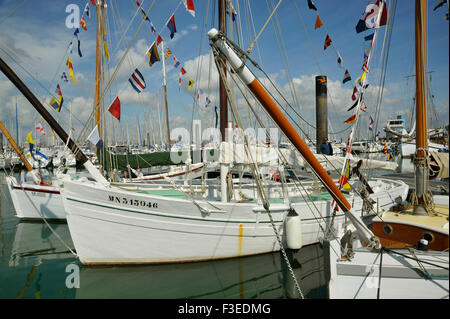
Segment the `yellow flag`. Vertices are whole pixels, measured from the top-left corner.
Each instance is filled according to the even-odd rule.
[[[165,59],[167,59],[172,53],[172,52],[168,47],[166,50]]]
[[[104,52],[107,59],[110,60],[110,57],[107,43],[108,42],[104,41]]]
[[[66,63],[66,67],[67,65],[69,69],[69,75],[72,80],[76,85],[77,83],[74,75],[72,63],[70,57],[71,56],[69,56]]]
[[[30,131],[27,136],[26,139],[29,143],[34,145],[35,144],[33,139],[32,138],[31,134],[32,132]]]
[[[358,78],[357,82],[360,86],[361,84],[361,83],[364,79],[366,75],[366,72],[362,72],[364,73]]]
[[[192,88],[192,87],[194,83],[195,82],[191,79],[193,78],[189,78],[189,82],[188,89]]]

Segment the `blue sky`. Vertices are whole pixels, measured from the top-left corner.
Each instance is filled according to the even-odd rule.
[[[366,6],[366,1],[349,0],[343,2],[319,0],[314,1],[324,26],[314,31],[316,12],[308,9],[306,0],[285,0],[259,39],[251,55],[277,85],[283,94],[299,111],[303,117],[315,125],[315,103],[314,76],[322,74],[328,75],[329,132],[341,131],[348,126],[342,122],[352,115],[345,110],[352,104],[351,97],[354,81],[360,76],[365,45],[364,36],[371,32],[356,34],[355,27]],[[85,17],[88,30],[80,32],[82,58],[78,57],[75,43],[71,57],[78,83],[62,83],[59,79],[60,72],[65,71],[66,51],[74,30],[66,27],[66,7],[71,4],[77,4],[82,12],[87,1],[54,1],[50,0],[28,1],[4,0],[0,2],[0,55],[30,85],[43,101],[48,103],[58,83],[62,86],[65,103],[61,114],[53,113],[67,129],[70,117],[68,110],[72,110],[72,126],[78,131],[92,113],[95,84],[95,10],[91,4],[91,18]],[[195,91],[199,88],[216,104],[218,75],[209,58],[209,46],[206,33],[213,26],[217,27],[217,1],[195,0],[196,17],[192,17],[178,0],[156,0],[148,15],[170,49],[188,72],[180,90],[178,83],[179,69],[174,69],[171,57],[167,61],[167,81],[170,122],[171,128],[182,126],[189,129],[192,118],[205,120],[203,126],[210,126],[214,117],[213,106],[205,109],[195,103]],[[120,125],[107,113],[106,118],[116,136],[123,135],[128,122],[129,136],[137,136],[136,124],[138,116],[142,131],[159,132],[158,102],[160,106],[160,122],[164,123],[162,109],[162,63],[158,62],[150,69],[145,52],[155,39],[146,22],[137,36],[125,60],[105,97],[105,108],[118,95],[122,101],[122,116]],[[404,78],[414,73],[414,1],[397,1],[380,116],[377,120],[379,129],[399,112],[409,118],[414,84],[412,78]],[[449,102],[449,42],[448,21],[443,18],[448,9],[447,4],[433,12],[436,1],[429,1],[428,40],[428,68],[432,73],[431,92],[435,95],[433,102],[441,125],[448,124]],[[142,20],[140,14],[130,23],[137,9],[135,0],[109,0],[107,12],[109,48],[112,58],[106,65],[106,83],[115,69]],[[265,22],[277,0],[233,0],[239,19],[232,29],[242,28],[242,47],[245,51]],[[0,99],[2,103],[1,120],[9,124],[14,113],[16,96],[19,104],[19,116],[24,138],[27,131],[31,130],[39,116],[4,76],[0,74]],[[366,95],[367,112],[361,119],[361,138],[366,132],[367,114],[374,114],[380,70],[380,52],[386,27],[381,27],[368,77],[369,89]],[[143,74],[148,86],[141,95],[133,91],[126,80],[137,66]],[[337,49],[352,77],[352,81],[342,85],[344,71],[337,64]],[[173,40],[165,23],[174,11],[177,31]],[[236,93],[238,106],[244,118],[248,112],[242,97]],[[333,47],[322,50],[327,31],[333,41]],[[290,89],[289,73],[299,105],[295,105]],[[189,76],[195,80],[194,90],[185,88]],[[4,51],[11,53],[29,73],[20,68]],[[143,0],[142,5],[147,11],[153,0]],[[267,80],[258,70],[254,71],[266,84]],[[276,37],[275,23],[279,26],[281,37]],[[118,43],[128,25],[129,29],[120,45]],[[289,72],[282,57],[285,53],[288,60]],[[233,40],[239,43],[238,33],[234,31]],[[337,136],[346,138],[346,133]]]

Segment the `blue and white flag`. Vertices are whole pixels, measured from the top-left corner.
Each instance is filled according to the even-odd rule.
[[[93,144],[96,145],[97,148],[101,149],[103,145],[99,135],[98,128],[98,126],[96,125],[93,130],[90,134],[87,139]]]
[[[134,90],[140,93],[146,88],[146,84],[144,78],[137,68],[135,71],[131,76],[129,79],[129,81]]]
[[[369,115],[369,130],[372,131],[373,131],[373,125],[374,121],[372,117]]]
[[[85,7],[84,9],[84,13],[86,13],[86,14],[90,19],[90,9],[89,2],[87,2]]]

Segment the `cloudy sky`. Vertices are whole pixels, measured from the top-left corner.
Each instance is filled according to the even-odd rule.
[[[363,53],[368,42],[363,40],[372,30],[357,34],[355,27],[368,2],[355,0],[341,1],[315,0],[323,26],[315,31],[316,12],[307,8],[307,0],[284,0],[254,47],[251,56],[265,72],[251,68],[305,132],[314,137],[315,113],[315,75],[328,76],[328,112],[330,133],[345,132],[331,136],[346,138],[348,125],[343,122],[352,115],[347,109],[352,103],[351,97],[355,80],[362,74]],[[0,0],[0,55],[27,84],[67,130],[70,121],[77,137],[85,124],[91,130],[93,123],[87,122],[93,110],[95,83],[95,58],[96,12],[90,1],[67,0]],[[143,135],[148,132],[157,138],[165,132],[162,93],[162,61],[149,67],[146,52],[156,38],[148,22],[143,23],[135,0],[106,0],[107,7],[104,17],[107,27],[108,45],[111,59],[104,62],[104,86],[111,84],[104,96],[105,110],[118,95],[121,101],[121,123],[106,112],[107,129],[116,137],[127,138],[136,139],[138,121]],[[212,27],[217,27],[217,1],[194,0],[196,12],[195,17],[186,11],[180,0],[141,0],[142,7],[147,11],[151,7],[149,17],[164,41],[187,72],[180,87],[178,82],[180,67],[174,69],[172,56],[166,60],[167,85],[170,123],[171,128],[184,127],[189,130],[193,119],[201,119],[203,127],[214,126],[214,108],[217,104],[218,74],[211,56],[206,32]],[[367,112],[360,118],[360,138],[367,138],[367,120],[370,113],[381,131],[387,120],[403,113],[409,122],[414,92],[414,8],[413,1],[388,1],[388,9],[395,7],[392,20],[389,53],[386,61],[382,54],[387,28],[381,26],[374,47],[374,53],[367,79],[369,85],[366,95]],[[428,4],[428,65],[431,93],[434,97],[431,106],[432,126],[448,124],[449,102],[449,42],[448,21],[443,18],[449,5],[433,10],[438,1],[430,0]],[[264,24],[278,0],[233,0],[238,19],[229,26],[232,40],[246,50]],[[22,140],[40,118],[32,107],[4,75],[0,73],[0,118],[15,135],[15,106],[17,101]],[[78,57],[76,40],[71,55],[67,49],[73,37],[73,6],[79,7],[81,16],[86,3],[90,4],[91,17],[84,16],[88,31],[80,30],[82,58]],[[245,126],[251,126],[255,123],[244,98],[237,87],[232,87],[236,102]],[[147,88],[139,95],[127,82],[136,67],[145,77]],[[61,113],[54,112],[48,104],[58,84],[63,88],[64,104]],[[59,75],[68,68],[64,65],[70,55],[78,84],[62,82]],[[174,12],[177,31],[172,40],[165,23]],[[337,65],[337,51],[353,79],[343,85],[344,70]],[[378,96],[383,85],[383,93],[378,116],[375,118]],[[324,50],[324,41],[328,32],[333,45]],[[187,89],[188,78],[194,79],[194,88]],[[207,108],[203,106],[206,95],[212,102]],[[201,90],[200,103],[196,100],[197,90]],[[263,115],[261,108],[255,104],[255,109]],[[270,83],[276,84],[276,91]],[[287,102],[297,113],[293,112]],[[307,123],[300,119],[298,113]]]

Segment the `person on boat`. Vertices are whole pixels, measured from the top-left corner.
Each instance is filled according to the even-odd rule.
[[[319,152],[322,154],[327,155],[333,155],[333,151],[332,147],[327,138],[324,138],[323,142],[320,146]]]
[[[140,169],[139,168],[136,170],[129,165],[126,166],[131,170],[131,177],[134,178],[142,178],[144,176]]]

